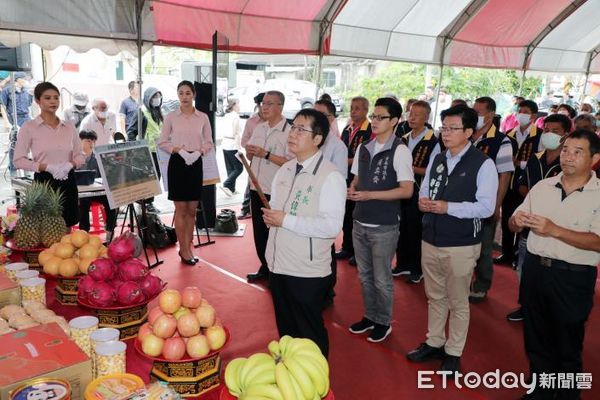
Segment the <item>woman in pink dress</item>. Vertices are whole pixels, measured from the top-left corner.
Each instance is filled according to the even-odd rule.
[[[14,159],[15,166],[20,169],[34,172],[34,181],[49,182],[50,186],[61,191],[63,195],[61,204],[63,208],[62,212],[65,222],[68,227],[75,225],[79,220],[78,209],[78,192],[73,169],[84,163],[85,159],[77,130],[72,123],[62,120],[55,114],[60,104],[60,96],[58,88],[50,82],[42,82],[34,88],[34,98],[39,107],[41,112],[39,116],[32,120],[28,121],[20,128],[15,148]]]
[[[194,108],[195,89],[192,83],[188,81],[181,81],[176,89],[180,103],[180,108],[167,115],[164,120],[158,145],[163,150],[171,154],[168,166],[168,198],[175,203],[175,227],[179,244],[179,255],[183,264],[194,265],[198,260],[194,255],[192,249],[192,243],[195,221],[196,209],[201,198],[203,178],[202,156],[213,150],[212,132],[208,116]]]

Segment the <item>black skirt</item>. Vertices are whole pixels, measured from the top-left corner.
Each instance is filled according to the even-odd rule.
[[[78,191],[73,168],[71,169],[66,180],[57,180],[48,172],[36,172],[34,175],[34,180],[38,182],[48,182],[53,189],[61,191],[63,195],[61,204],[63,208],[62,215],[68,228],[79,222]]]
[[[202,157],[199,157],[198,160],[188,167],[183,158],[178,154],[171,154],[168,166],[168,199],[174,201],[200,201],[201,199],[203,176]]]

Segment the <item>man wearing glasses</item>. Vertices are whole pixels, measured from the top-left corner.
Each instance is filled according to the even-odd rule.
[[[263,209],[265,223],[271,227],[267,247],[267,260],[270,268],[269,283],[272,295],[279,334],[312,339],[327,357],[329,346],[328,338],[322,315],[322,311],[332,279],[331,260],[331,247],[342,228],[346,187],[343,177],[332,163],[328,161],[320,150],[328,137],[329,123],[323,114],[312,109],[304,109],[297,113],[289,134],[288,147],[297,158],[284,164],[277,172],[273,181],[271,204],[272,209]]]
[[[280,166],[293,157],[288,151],[287,145],[290,126],[282,114],[285,97],[280,91],[267,91],[264,96],[261,106],[262,118],[266,121],[257,125],[245,147],[247,156],[251,163],[251,168],[256,177],[259,185],[269,201],[273,179]],[[247,274],[247,280],[251,282],[267,278],[269,273],[265,252],[269,231],[263,220],[263,214],[261,210],[263,206],[255,186],[251,181],[250,196],[255,248],[261,264],[258,272]]]
[[[347,162],[348,162],[347,185],[349,187],[352,180],[351,173],[351,168],[358,146],[362,143],[370,140],[372,135],[370,122],[367,118],[369,107],[369,100],[361,96],[352,98],[350,110],[350,122],[342,131],[341,138],[348,149]],[[353,218],[352,218],[355,202],[348,199],[345,206],[345,216],[344,220],[342,248],[335,255],[337,259],[349,259],[350,265],[356,265],[356,261],[354,255],[353,238],[352,234],[353,224]]]
[[[422,266],[424,274],[425,292],[428,299],[428,329],[426,341],[406,355],[409,361],[422,362],[437,358],[443,360],[440,370],[454,372],[459,371],[459,362],[465,345],[469,323],[469,288],[473,271],[481,250],[482,220],[494,214],[498,179],[494,162],[473,146],[469,140],[476,128],[478,114],[472,109],[461,105],[442,111],[441,137],[446,149],[430,161],[419,194],[419,207],[424,214],[422,226]],[[445,328],[449,319],[449,337],[446,339]]]
[[[384,341],[392,330],[391,323],[393,300],[393,279],[391,265],[399,234],[400,210],[400,199],[410,198],[413,193],[414,178],[411,152],[394,133],[402,113],[402,106],[393,98],[381,98],[376,101],[373,113],[370,117],[375,138],[360,145],[354,158],[351,171],[354,177],[348,189],[348,198],[356,203],[353,214],[353,241],[364,303],[364,314],[361,320],[351,325],[349,329],[351,333],[356,334],[372,331],[367,340],[374,343]]]

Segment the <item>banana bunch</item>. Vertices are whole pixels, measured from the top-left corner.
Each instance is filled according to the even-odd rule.
[[[316,344],[308,339],[284,336],[278,341],[271,341],[268,346],[270,354],[262,353],[257,353],[247,358],[236,358],[227,365],[225,372],[225,383],[230,393],[242,400],[320,400],[329,392],[329,367],[327,361]]]

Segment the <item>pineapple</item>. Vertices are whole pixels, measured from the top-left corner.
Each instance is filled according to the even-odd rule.
[[[15,228],[14,239],[17,247],[25,249],[37,247],[40,242],[40,206],[43,200],[44,196],[48,189],[46,185],[35,182],[32,185],[23,191],[21,200],[20,217]]]
[[[63,195],[58,189],[56,190],[48,186],[47,196],[43,205],[43,214],[41,218],[40,228],[41,236],[41,241],[44,247],[49,247],[53,244],[59,242],[66,233],[67,229],[65,222],[62,216],[62,207],[61,203]]]

